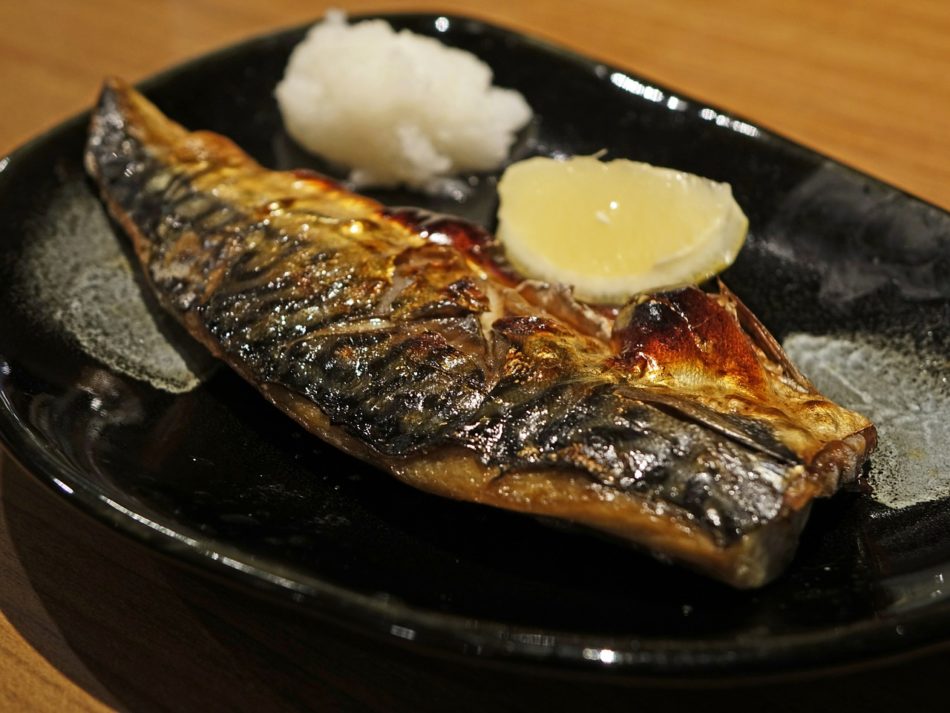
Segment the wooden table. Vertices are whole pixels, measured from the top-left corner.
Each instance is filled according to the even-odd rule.
[[[78,514],[0,455],[0,710],[431,710],[620,709],[689,706],[796,710],[803,705],[841,711],[841,700],[863,709],[938,710],[928,696],[941,691],[950,656],[941,654],[867,673],[842,674],[806,684],[756,685],[738,691],[617,687],[547,678],[524,672],[487,671],[464,662],[443,662],[314,622],[301,622],[282,609],[189,574]],[[520,5],[498,0],[435,3],[418,0],[408,8],[469,14],[530,32],[625,67],[794,138],[948,209],[950,203],[950,4],[943,0],[872,0],[844,3],[804,0],[737,1],[557,0]],[[326,5],[308,0],[173,0],[133,3],[117,0],[0,0],[0,154],[89,105],[103,75],[117,73],[136,80],[174,63],[253,34],[314,19]],[[352,12],[408,9],[400,2],[336,2]]]

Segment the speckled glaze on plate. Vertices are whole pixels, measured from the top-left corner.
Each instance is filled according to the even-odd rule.
[[[514,148],[513,156],[595,153],[650,161],[730,182],[751,223],[750,240],[724,279],[788,348],[799,365],[827,394],[875,419],[882,445],[871,464],[867,492],[844,493],[816,506],[793,565],[781,579],[759,591],[739,592],[606,541],[550,527],[531,518],[422,494],[322,444],[272,408],[234,373],[214,368],[158,313],[142,328],[141,293],[119,232],[105,220],[81,164],[87,116],[76,117],[0,161],[0,435],[8,451],[35,476],[86,511],[177,560],[268,592],[291,606],[426,650],[616,676],[712,676],[791,672],[858,663],[950,641],[950,456],[950,215],[747,122],[633,75],[507,30],[464,18],[401,14],[389,21],[472,51],[494,67],[497,83],[521,90],[537,114]],[[302,28],[249,41],[165,73],[142,85],[149,97],[178,122],[227,134],[266,166],[336,171],[300,151],[283,132],[272,92]],[[436,199],[399,190],[372,193],[378,200],[457,214],[493,228],[496,175],[471,176],[468,197]],[[140,346],[168,342],[182,348],[183,355]]]

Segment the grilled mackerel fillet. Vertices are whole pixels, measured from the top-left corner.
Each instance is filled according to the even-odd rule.
[[[313,173],[267,171],[220,134],[185,131],[124,83],[107,81],[92,118],[85,163],[111,213],[128,234],[156,295],[198,340],[260,390],[276,406],[326,442],[382,468],[408,484],[444,496],[565,520],[606,533],[740,587],[756,587],[774,578],[790,560],[813,500],[856,478],[877,437],[870,421],[823,398],[792,364],[762,324],[722,285],[712,293],[691,287],[638,297],[610,317],[577,303],[566,288],[518,280],[495,262],[493,239],[462,223],[384,207]]]

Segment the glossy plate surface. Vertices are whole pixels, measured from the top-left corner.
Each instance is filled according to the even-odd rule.
[[[950,640],[950,455],[950,215],[748,123],[619,70],[502,29],[462,18],[405,14],[390,21],[471,51],[493,66],[498,84],[521,90],[537,114],[514,148],[514,156],[597,153],[667,165],[731,183],[752,224],[749,241],[724,280],[783,342],[801,367],[829,396],[872,417],[880,427],[881,447],[868,472],[873,491],[843,494],[816,506],[793,565],[780,580],[757,592],[738,592],[599,539],[555,529],[527,517],[425,495],[320,443],[284,417],[226,368],[214,369],[200,387],[176,395],[128,374],[176,371],[161,350],[122,326],[144,299],[123,262],[123,237],[105,219],[80,164],[87,116],[63,124],[0,162],[0,433],[10,453],[39,478],[91,514],[185,563],[266,589],[294,606],[420,647],[508,661],[639,675],[775,672],[862,661]],[[297,149],[283,131],[272,94],[290,51],[305,30],[297,29],[247,42],[163,74],[143,85],[147,94],[176,121],[228,135],[267,166],[335,171]],[[472,176],[468,197],[440,199],[396,191],[371,194],[387,203],[455,213],[493,228],[496,176]],[[157,317],[164,338],[184,347],[189,340]]]

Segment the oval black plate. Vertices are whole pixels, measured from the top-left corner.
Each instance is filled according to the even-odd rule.
[[[427,496],[323,445],[270,407],[241,380],[222,368],[197,390],[176,397],[106,368],[44,314],[25,252],[49,224],[83,226],[82,214],[100,210],[81,167],[86,117],[79,116],[0,161],[0,433],[9,451],[35,475],[90,513],[175,558],[264,587],[303,609],[423,647],[489,658],[640,675],[774,672],[850,663],[918,648],[950,638],[950,613],[943,576],[950,576],[950,509],[941,485],[949,474],[933,466],[932,429],[915,441],[902,413],[923,409],[920,423],[946,409],[950,318],[950,215],[737,118],[618,70],[518,34],[464,18],[401,14],[389,21],[472,51],[494,67],[497,83],[523,91],[537,116],[514,150],[516,155],[608,152],[729,181],[752,222],[750,241],[725,279],[774,332],[795,347],[810,372],[850,405],[877,413],[883,442],[871,476],[901,507],[887,507],[867,493],[841,495],[817,505],[794,564],[780,580],[758,592],[738,592],[609,543],[548,527],[528,517]],[[247,42],[161,75],[143,86],[173,119],[232,137],[267,166],[327,168],[299,151],[283,132],[272,94],[291,48],[304,34],[299,28]],[[397,192],[374,194],[383,201],[458,213],[491,227],[495,203],[494,176],[479,176],[471,196],[459,202]],[[77,228],[73,248],[81,255],[89,236]],[[912,401],[920,392],[932,399],[924,406]]]

